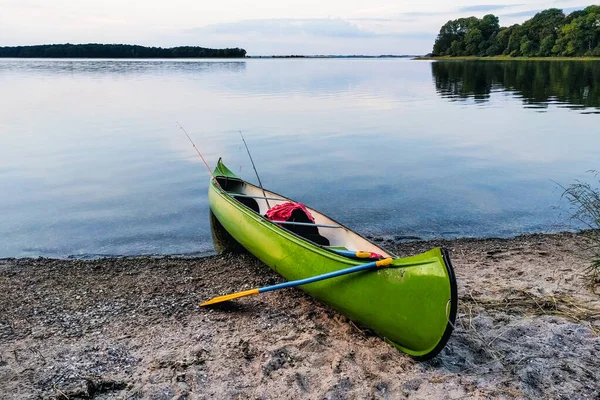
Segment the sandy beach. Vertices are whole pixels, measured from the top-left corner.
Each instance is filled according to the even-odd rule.
[[[567,233],[552,235],[530,235],[507,239],[460,240],[399,243],[384,240],[383,246],[400,255],[410,255],[440,245],[451,251],[459,286],[459,313],[455,331],[444,351],[431,361],[417,362],[351,321],[294,288],[236,300],[217,308],[201,308],[198,303],[214,296],[283,281],[279,276],[248,254],[228,254],[196,259],[168,257],[156,258],[144,257],[94,260],[10,259],[0,260],[0,398],[5,399],[201,399],[205,398],[244,399],[401,399],[496,399],[600,399],[600,296],[589,288],[583,272],[587,264],[587,240],[584,234]]]

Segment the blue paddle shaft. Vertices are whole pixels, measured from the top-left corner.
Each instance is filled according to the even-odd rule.
[[[355,257],[356,255],[356,251],[343,250],[339,249],[329,249],[336,253],[342,255],[349,257]]]
[[[292,281],[282,283],[270,286],[259,288],[257,292],[261,293],[291,287],[293,287],[310,283],[347,274],[377,267],[377,260],[372,262],[368,263],[324,274],[308,278]]]

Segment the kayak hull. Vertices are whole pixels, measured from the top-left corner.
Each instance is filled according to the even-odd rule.
[[[392,266],[373,271],[359,272],[300,286],[307,293],[374,332],[406,353],[420,359],[427,359],[437,355],[445,345],[452,332],[457,306],[457,293],[455,277],[448,253],[439,247],[427,252],[404,258],[394,258]],[[208,193],[211,212],[222,226],[238,243],[288,281],[301,279],[359,265],[365,262],[340,255],[295,234],[250,209],[231,196],[212,178]],[[237,179],[219,160],[214,176]]]

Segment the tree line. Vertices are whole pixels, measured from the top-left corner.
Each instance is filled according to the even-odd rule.
[[[566,15],[560,9],[552,8],[540,12],[530,19],[521,24],[515,24],[509,27],[499,27],[499,18],[492,14],[485,15],[482,19],[473,17],[451,20],[442,26],[434,44],[432,55],[437,56],[495,56],[499,55],[531,57],[538,57],[561,56],[567,57],[584,56],[600,56],[600,6],[593,5]]]
[[[0,47],[0,57],[31,58],[196,58],[217,57],[222,58],[241,57],[245,57],[246,51],[240,48],[235,48],[215,49],[192,46],[183,46],[170,48],[152,47],[148,47],[135,45],[115,44],[68,44],[59,44],[24,46]]]

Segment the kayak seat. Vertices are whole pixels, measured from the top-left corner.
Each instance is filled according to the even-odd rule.
[[[284,227],[289,230],[315,243],[325,246],[329,246],[330,242],[327,238],[319,234],[318,227],[314,226],[298,225],[285,225]],[[314,223],[305,213],[302,209],[295,209],[287,220],[289,222]]]
[[[255,199],[247,197],[236,196],[232,193],[232,197],[257,213],[260,213],[259,205]]]

